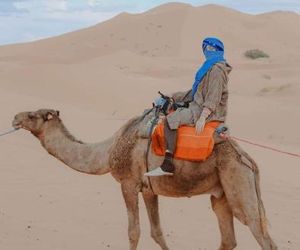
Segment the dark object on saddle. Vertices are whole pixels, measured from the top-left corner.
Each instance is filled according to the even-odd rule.
[[[170,110],[176,111],[178,108],[188,108],[189,106],[189,102],[174,102],[173,98],[170,97],[165,95],[159,91],[160,96],[166,101],[162,108],[161,107],[161,112],[166,115],[168,114]]]
[[[167,115],[169,112],[170,106],[172,106],[173,100],[171,97],[165,95],[159,91],[158,93],[165,101],[164,105],[160,108],[160,111],[165,115]]]
[[[179,108],[188,108],[189,106],[189,102],[176,102],[172,104],[172,108],[174,111],[178,109]]]
[[[223,123],[221,123],[216,129],[214,135],[214,140],[215,144],[217,144],[221,143],[225,141],[229,138],[229,130],[228,126]]]
[[[217,128],[216,127],[216,132],[220,135],[226,133],[228,131],[228,127],[223,124],[221,125]]]

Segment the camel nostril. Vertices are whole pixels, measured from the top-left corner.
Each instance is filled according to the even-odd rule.
[[[22,127],[21,122],[19,122],[15,120],[12,122],[12,126],[17,129],[18,129]]]

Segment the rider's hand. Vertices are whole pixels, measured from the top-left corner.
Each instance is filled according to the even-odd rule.
[[[205,126],[206,120],[211,113],[211,110],[205,107],[204,107],[200,117],[197,121],[196,124],[196,134],[199,135],[203,130]]]
[[[206,121],[206,119],[205,118],[201,116],[197,121],[196,124],[195,128],[196,126],[196,135],[198,135],[203,131]]]

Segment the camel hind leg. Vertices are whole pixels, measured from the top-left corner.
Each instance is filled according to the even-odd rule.
[[[220,250],[231,250],[235,248],[236,246],[235,234],[234,232],[233,215],[231,209],[228,204],[227,200],[224,194],[221,198],[217,198],[213,196],[211,196],[211,200],[212,208],[215,213],[217,217],[220,230],[221,234],[221,245],[219,249]]]
[[[258,168],[252,160],[246,164],[235,154],[231,152],[226,152],[233,157],[227,157],[227,160],[222,160],[219,169],[219,175],[226,196],[234,216],[238,218],[242,223],[248,226],[257,241],[263,250],[275,250],[277,247],[271,238],[268,232],[265,212],[261,198],[259,183],[259,177]]]
[[[151,229],[151,235],[152,237],[155,241],[162,249],[163,250],[169,250],[169,249],[166,243],[161,229],[160,222],[158,206],[158,196],[148,192],[143,192],[143,197],[146,207],[150,223]]]

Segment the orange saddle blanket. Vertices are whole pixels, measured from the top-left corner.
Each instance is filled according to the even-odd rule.
[[[215,129],[219,126],[220,122],[210,122],[205,125],[204,129],[200,135],[196,135],[195,131],[195,127],[187,126],[181,126],[178,130],[176,151],[174,157],[178,159],[184,160],[195,161],[203,161],[207,159],[211,154],[213,150],[214,145],[214,141],[213,136]],[[152,149],[155,154],[159,156],[164,156],[165,152],[164,126],[165,124],[161,123],[156,126],[156,127],[152,135]]]

